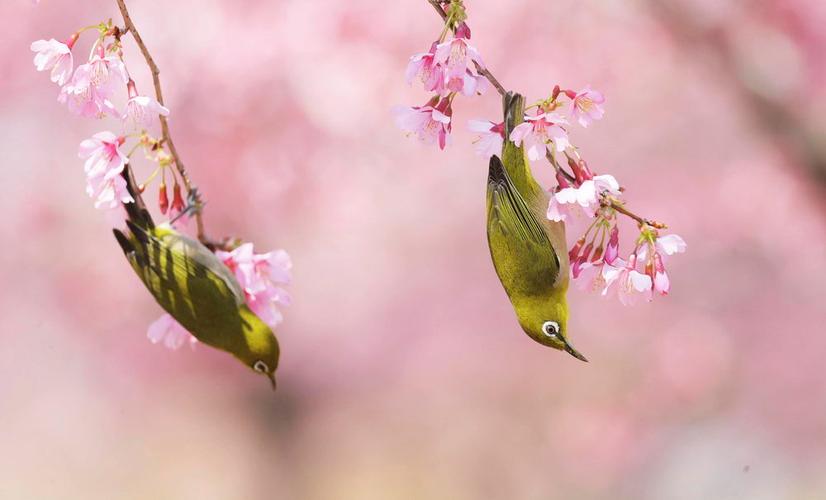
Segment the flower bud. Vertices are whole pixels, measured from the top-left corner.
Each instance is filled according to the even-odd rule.
[[[166,186],[163,182],[160,186],[158,198],[159,207],[162,214],[166,214],[168,210],[169,206],[169,201]]]
[[[593,246],[593,242],[589,242],[585,247],[581,255],[573,262],[571,266],[572,274],[574,279],[578,278],[580,274],[582,269],[582,265],[587,262],[592,250]]]
[[[184,202],[181,191],[181,188],[178,182],[176,181],[173,187],[173,198],[171,206],[172,211],[179,213],[183,211],[184,207]]]
[[[471,39],[471,33],[470,29],[466,23],[462,22],[457,26],[455,33],[455,37],[458,38]]]
[[[556,173],[556,179],[560,188],[564,189],[570,187],[570,183],[569,183],[567,178],[563,172],[561,170],[557,170]]]
[[[569,254],[569,261],[573,262],[576,260],[582,247],[585,243],[585,237],[578,239],[574,246],[570,249]]]
[[[611,230],[608,244],[605,251],[604,260],[606,263],[610,264],[614,262],[618,256],[618,228],[615,224]]]
[[[69,37],[65,43],[67,47],[71,50],[78,39],[80,35],[80,33],[79,32],[75,32]]]

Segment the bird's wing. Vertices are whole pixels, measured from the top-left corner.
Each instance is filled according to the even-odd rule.
[[[124,236],[118,237],[118,241],[130,260],[134,259],[137,265],[144,273],[142,278],[156,298],[182,294],[173,292],[185,289],[189,292],[183,295],[194,298],[202,294],[212,296],[217,291],[219,296],[230,296],[237,307],[245,303],[243,290],[229,269],[208,249],[198,242],[167,228],[161,226],[149,231],[127,221],[128,226],[134,237],[125,241],[132,245],[131,255],[124,246]]]
[[[511,238],[515,238],[524,251],[532,253],[543,262],[551,263],[552,282],[556,280],[560,266],[559,259],[541,223],[523,197],[511,182],[500,159],[493,155],[490,160],[488,184],[489,231],[499,231]]]

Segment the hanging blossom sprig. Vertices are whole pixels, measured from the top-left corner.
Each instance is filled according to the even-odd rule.
[[[684,252],[687,244],[676,234],[660,235],[668,227],[662,223],[636,215],[627,208],[623,189],[614,176],[607,174],[598,175],[593,172],[569,137],[570,128],[574,123],[585,128],[604,116],[605,96],[589,86],[577,91],[556,85],[548,96],[529,107],[523,120],[506,138],[504,121],[471,120],[467,126],[478,135],[475,141],[475,151],[486,158],[500,153],[505,139],[523,147],[530,162],[548,161],[554,170],[558,185],[549,190],[548,219],[554,221],[569,221],[576,217],[592,221],[585,233],[569,249],[571,277],[587,289],[606,295],[616,292],[623,304],[632,304],[639,296],[652,300],[655,294],[668,295],[670,283],[664,264],[667,257]],[[484,64],[478,50],[469,44],[470,32],[464,0],[427,0],[445,23],[441,33],[428,52],[411,56],[405,76],[409,84],[418,78],[426,91],[435,93],[425,105],[416,107],[399,107],[394,110],[398,127],[428,144],[438,143],[441,150],[447,146],[452,127],[452,103],[457,95],[483,94],[489,82],[503,97],[507,92]],[[629,217],[637,223],[638,230],[633,251],[625,259],[619,256],[618,216]]]
[[[123,204],[134,203],[145,207],[142,195],[153,181],[158,180],[158,209],[172,224],[181,227],[194,215],[198,239],[215,253],[235,275],[245,293],[247,304],[264,322],[274,327],[283,320],[279,307],[290,304],[290,297],[283,287],[290,282],[291,261],[288,254],[282,250],[260,254],[254,252],[253,245],[230,238],[214,241],[206,237],[202,214],[203,204],[198,190],[191,181],[173,141],[167,119],[171,112],[164,104],[158,68],[129,14],[124,0],[116,0],[125,25],[121,28],[110,20],[79,29],[62,42],[53,39],[36,41],[31,44],[36,70],[49,72],[51,81],[60,86],[57,100],[75,115],[92,119],[115,118],[122,133],[102,131],[81,142],[77,155],[84,161],[87,194],[93,199],[95,208],[103,210],[119,209]],[[140,93],[126,66],[122,49],[123,38],[131,34],[152,74],[154,97]],[[148,337],[154,343],[162,342],[168,347],[176,349],[188,341],[193,345],[198,341],[169,315],[165,314],[149,326]],[[139,149],[154,167],[143,183],[134,183],[133,156]],[[77,41],[86,33],[95,34],[86,62],[75,67],[74,55]],[[111,101],[118,93],[125,91],[126,103],[121,111]],[[153,133],[159,123],[160,137]],[[128,182],[134,184],[130,193]]]

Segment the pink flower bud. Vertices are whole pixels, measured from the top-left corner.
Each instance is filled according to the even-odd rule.
[[[173,200],[171,206],[171,210],[174,212],[179,213],[183,210],[185,206],[181,191],[181,188],[178,182],[176,181],[173,187]]]
[[[581,249],[585,242],[585,237],[578,239],[574,246],[570,249],[569,254],[569,260],[572,262],[576,260],[578,256]]]
[[[458,38],[471,39],[471,33],[470,29],[466,23],[462,22],[455,30],[455,36]]]
[[[617,259],[618,255],[618,227],[614,226],[611,231],[608,244],[605,251],[604,260],[606,263],[611,264]]]
[[[573,277],[576,278],[579,276],[582,270],[582,266],[587,262],[591,254],[593,247],[593,242],[589,242],[585,247],[580,256],[573,263],[571,267]]]
[[[138,94],[136,88],[135,81],[130,78],[127,83],[128,96],[130,99],[138,96]]]
[[[166,214],[168,210],[169,206],[169,201],[167,193],[166,185],[162,183],[160,186],[158,198],[159,208],[162,214]]]
[[[592,172],[588,166],[586,161],[584,160],[579,160],[579,166],[583,173],[583,175],[586,179],[592,179],[594,176],[593,172]]]
[[[569,183],[567,178],[561,170],[556,171],[556,179],[560,188],[564,189],[570,187],[570,183]]]
[[[652,277],[653,283],[653,289],[663,295],[667,295],[670,289],[670,281],[664,267],[662,259],[659,253],[654,253],[654,262],[653,267],[654,273]]]
[[[78,39],[80,34],[77,32],[75,32],[68,38],[66,42],[66,46],[71,50]]]
[[[552,100],[556,100],[559,95],[561,91],[559,85],[555,85],[553,91],[552,96]]]

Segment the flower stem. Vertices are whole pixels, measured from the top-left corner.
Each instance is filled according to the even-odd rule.
[[[658,229],[665,229],[668,227],[666,224],[652,220],[644,218],[626,209],[622,202],[611,196],[604,196],[601,201],[601,205],[612,209],[619,213],[629,217],[637,222],[641,226],[649,226]]]

